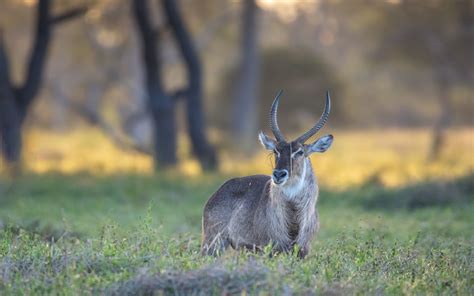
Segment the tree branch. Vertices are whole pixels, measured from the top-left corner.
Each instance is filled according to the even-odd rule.
[[[36,28],[36,33],[35,31],[33,46],[30,52],[30,56],[27,71],[26,70],[27,76],[23,85],[20,89],[19,98],[20,102],[24,109],[23,113],[26,113],[27,108],[37,94],[39,90],[41,82],[42,74],[46,58],[51,35],[50,26],[49,27],[50,0],[39,0],[37,5]]]
[[[147,88],[149,89],[153,88],[155,84],[160,84],[161,82],[159,70],[160,68],[160,62],[157,55],[158,46],[156,40],[159,39],[160,30],[154,30],[151,23],[148,13],[149,9],[145,0],[135,0],[132,2],[133,6],[133,11],[143,46],[142,45],[143,57],[143,61],[146,65],[145,69],[147,73],[146,77],[147,81]]]
[[[204,51],[208,46],[215,38],[218,32],[224,28],[227,23],[237,16],[236,12],[233,8],[229,8],[213,18],[206,24],[204,26],[197,35],[195,39],[196,50],[200,52]],[[181,60],[175,49],[168,46],[163,50],[163,55],[166,63],[171,64],[181,62]],[[167,30],[170,30],[169,23],[166,27]]]
[[[79,7],[71,9],[56,16],[51,17],[49,21],[50,24],[53,25],[59,24],[63,22],[68,21],[72,19],[83,15],[88,11],[88,7],[84,6],[80,7]]]
[[[158,40],[159,40],[162,35],[165,35],[169,33],[171,29],[169,24],[167,23],[165,23],[152,29],[154,35],[157,41]]]
[[[138,152],[147,155],[152,155],[151,151],[145,147],[131,141],[122,136],[113,126],[109,124],[96,112],[82,105],[72,101],[68,101],[69,107],[77,114],[89,123],[100,128],[105,135],[112,140],[115,145],[124,150]]]
[[[29,106],[38,93],[41,85],[44,68],[45,65],[51,38],[51,28],[52,24],[59,23],[68,20],[85,13],[86,9],[85,7],[76,8],[55,17],[50,17],[51,9],[51,0],[38,0],[36,22],[36,32],[35,32],[33,45],[30,52],[29,60],[26,72],[27,77],[19,90],[19,96],[18,100],[22,107],[21,113],[22,121]]]
[[[0,85],[6,85],[11,86],[10,74],[9,63],[8,57],[4,46],[3,37],[3,30],[0,26]]]

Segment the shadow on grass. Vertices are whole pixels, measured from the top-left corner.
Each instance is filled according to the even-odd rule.
[[[474,201],[474,175],[470,174],[460,178],[448,181],[432,181],[414,184],[402,188],[392,189],[387,189],[379,188],[372,191],[367,198],[363,198],[359,199],[364,208],[371,209],[394,210],[398,209],[413,210],[430,207],[462,206]]]

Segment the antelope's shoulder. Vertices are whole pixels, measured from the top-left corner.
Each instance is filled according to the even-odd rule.
[[[229,180],[220,187],[218,191],[224,191],[230,194],[234,197],[241,197],[245,196],[249,194],[254,194],[258,191],[262,191],[266,183],[270,181],[270,176],[264,175],[253,175],[251,176],[235,178]]]
[[[265,186],[270,180],[270,176],[264,175],[253,175],[251,176],[241,177],[237,178],[233,178],[227,181],[218,189],[214,195],[224,195],[228,197],[237,198],[244,198],[255,195],[263,190]]]
[[[270,182],[270,176],[264,175],[254,175],[250,176],[230,179],[223,184],[209,199],[205,206],[206,210],[222,208],[231,209],[241,203],[236,203],[236,200],[248,202],[252,200],[257,201],[268,182]]]

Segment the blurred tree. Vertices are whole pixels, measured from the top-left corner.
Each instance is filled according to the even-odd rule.
[[[161,34],[162,32],[154,27],[151,21],[149,13],[148,0],[133,0],[133,10],[136,23],[141,37],[143,66],[145,70],[146,87],[148,95],[148,106],[153,119],[154,135],[154,150],[155,164],[164,168],[173,166],[177,164],[176,147],[177,138],[175,107],[176,102],[173,97],[166,93],[164,88],[161,68],[162,66],[159,56],[159,50]]]
[[[162,0],[163,7],[167,20],[168,25],[170,26],[182,57],[186,66],[188,84],[185,89],[181,91],[186,98],[186,109],[188,130],[191,141],[193,152],[200,162],[202,167],[206,170],[211,170],[216,168],[217,164],[216,154],[213,147],[209,143],[205,131],[205,123],[202,105],[202,97],[203,93],[202,80],[202,72],[200,60],[195,47],[182,18],[175,0]]]
[[[255,0],[244,0],[242,3],[242,11],[240,35],[240,63],[234,92],[233,115],[232,127],[233,133],[237,138],[235,142],[239,149],[245,152],[252,152],[255,148],[257,144],[255,136],[258,126],[259,103],[258,105],[260,82],[260,65],[259,42],[259,18],[260,10]]]
[[[3,41],[3,34],[0,27],[0,128],[1,146],[4,159],[10,165],[17,169],[20,160],[22,143],[21,134],[22,126],[33,101],[37,96],[40,89],[43,78],[44,67],[47,59],[49,46],[51,40],[53,27],[83,14],[87,11],[85,7],[75,8],[57,15],[50,14],[52,9],[50,0],[39,0],[37,6],[36,21],[36,25],[33,44],[29,57],[28,65],[26,71],[26,77],[22,85],[14,85],[10,76],[10,72],[9,61]]]
[[[186,98],[188,129],[194,153],[204,169],[215,169],[217,165],[217,159],[214,150],[208,141],[204,129],[204,116],[201,103],[202,95],[202,77],[200,61],[188,32],[185,26],[175,1],[161,0],[162,6],[166,19],[165,28],[155,28],[150,20],[148,4],[146,0],[133,0],[133,6],[134,16],[141,36],[142,44],[142,57],[146,75],[146,84],[148,95],[148,105],[154,121],[155,160],[157,166],[166,167],[172,167],[177,163],[176,150],[177,133],[176,122],[176,104],[178,99]],[[172,32],[187,69],[188,85],[184,88],[171,93],[166,91],[163,83],[162,68],[159,52],[163,30],[169,28]]]

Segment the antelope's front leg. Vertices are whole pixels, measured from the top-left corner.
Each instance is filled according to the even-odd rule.
[[[307,246],[301,246],[298,250],[298,254],[297,254],[300,259],[302,259],[309,253],[309,249],[310,249],[309,245]]]
[[[311,241],[319,227],[319,225],[318,220],[316,215],[312,215],[311,218],[306,221],[300,226],[300,230],[297,237],[296,242],[296,243],[299,247],[298,256],[301,258],[303,258],[309,253]]]

